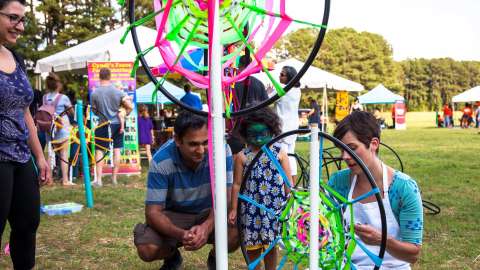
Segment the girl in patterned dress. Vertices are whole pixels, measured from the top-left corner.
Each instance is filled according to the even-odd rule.
[[[241,232],[244,236],[242,241],[247,250],[247,254],[251,262],[257,259],[262,253],[281,233],[281,223],[276,219],[283,209],[289,191],[278,171],[264,152],[245,181],[242,194],[252,199],[279,214],[275,216],[254,205],[238,199],[238,194],[243,181],[246,170],[256,154],[261,151],[261,147],[281,132],[281,123],[279,118],[270,108],[264,108],[247,116],[240,124],[240,136],[247,142],[247,147],[239,153],[235,160],[234,171],[234,182],[232,190],[232,199],[229,216],[229,224],[235,224],[237,217],[237,207],[240,202],[239,220]],[[269,148],[273,155],[280,163],[291,184],[291,179],[288,156],[285,150],[281,148],[280,144],[276,143]],[[265,270],[276,269],[278,248],[274,247],[264,258]],[[258,265],[256,269],[261,269]]]

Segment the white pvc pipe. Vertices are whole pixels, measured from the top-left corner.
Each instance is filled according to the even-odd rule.
[[[223,115],[223,102],[221,78],[222,74],[221,58],[223,51],[220,40],[219,5],[219,0],[214,0],[214,7],[213,28],[213,33],[210,33],[210,41],[212,45],[209,51],[210,55],[209,72],[210,78],[211,110],[213,134],[213,153],[215,180],[215,241],[216,269],[221,270],[228,269],[228,250],[227,217],[227,199],[226,176],[225,129]]]
[[[314,270],[318,269],[319,261],[319,241],[318,243],[319,235],[319,181],[321,181],[319,178],[320,163],[319,156],[320,156],[319,149],[319,145],[318,134],[319,130],[317,124],[312,124],[311,130],[310,151],[310,202],[311,206],[310,213],[310,243],[309,241],[310,248],[309,269]]]

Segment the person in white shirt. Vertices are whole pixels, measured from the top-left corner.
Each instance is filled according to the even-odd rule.
[[[298,111],[301,97],[300,82],[297,82],[288,92],[275,103],[275,110],[282,122],[282,133],[298,129],[300,120],[299,121]],[[297,75],[297,71],[292,66],[284,66],[280,72],[279,79],[280,83],[286,85]],[[282,146],[287,153],[291,154],[295,153],[295,144],[297,136],[296,134],[284,138],[282,141]],[[289,155],[289,160],[292,178],[292,179],[295,184],[297,173],[297,168],[296,159]],[[275,94],[272,87],[268,87],[269,97]]]

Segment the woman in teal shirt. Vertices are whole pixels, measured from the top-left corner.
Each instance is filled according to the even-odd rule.
[[[419,256],[421,248],[423,228],[423,211],[420,191],[415,181],[411,177],[384,164],[378,157],[378,151],[380,143],[380,129],[375,118],[370,112],[355,111],[342,120],[337,126],[333,135],[348,146],[361,158],[372,174],[378,187],[381,192],[387,220],[387,241],[386,250],[381,269],[410,269],[410,265],[416,262]],[[375,197],[372,195],[353,205],[354,211],[355,232],[357,239],[365,244],[370,251],[378,253],[381,240],[381,224],[378,207]],[[352,200],[372,190],[370,184],[362,169],[346,151],[342,151],[342,158],[349,168],[338,172],[330,178],[329,185],[346,198]],[[374,263],[358,246],[352,256],[352,261],[358,269],[372,269]],[[349,214],[344,217],[350,222]]]

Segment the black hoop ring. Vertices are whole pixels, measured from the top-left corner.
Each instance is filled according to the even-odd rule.
[[[374,180],[373,176],[364,163],[355,153],[353,150],[352,150],[340,140],[326,133],[319,131],[318,133],[319,137],[322,137],[334,143],[336,146],[341,148],[347,152],[355,161],[361,168],[364,172],[370,184],[372,189],[378,188]],[[379,259],[383,259],[386,250],[387,234],[387,226],[386,219],[385,210],[382,199],[381,194],[378,192],[374,194],[378,205],[380,214],[382,227],[381,230],[382,235],[381,239],[380,248],[378,255]],[[275,143],[288,136],[295,134],[304,134],[312,132],[310,129],[299,129],[286,132],[274,138],[266,144],[267,149],[268,148]],[[252,160],[247,168],[245,172],[240,191],[243,191],[245,187],[245,181],[249,176],[252,170],[254,165],[259,159],[263,153],[263,151],[259,151]],[[248,264],[248,257],[246,252],[246,248],[241,244],[241,249],[245,259]],[[240,226],[239,218],[237,214],[237,226]],[[373,269],[377,270],[381,267],[375,265]],[[239,234],[241,237],[241,230],[239,227]],[[239,209],[237,212],[240,213]],[[240,204],[237,205],[240,207]]]
[[[322,23],[325,27],[321,28],[313,47],[306,61],[295,77],[284,87],[284,91],[287,92],[296,84],[297,84],[315,59],[319,51],[324,39],[327,30],[326,27],[328,24],[330,8],[330,0],[325,0],[324,10]],[[145,72],[151,81],[156,85],[158,84],[158,80],[153,75],[143,55],[140,54],[142,50],[138,41],[138,35],[137,37],[136,27],[132,27],[131,30],[132,38],[137,54],[139,54],[139,59]],[[208,116],[208,112],[196,109],[184,103],[176,98],[171,94],[162,86],[157,89],[174,103],[184,109],[196,114],[204,116]],[[281,97],[276,93],[274,96],[254,106],[230,113],[232,117],[245,115],[269,105],[273,103]],[[130,24],[135,22],[135,0],[130,0],[128,9]],[[225,113],[223,113],[223,114],[225,118]]]

